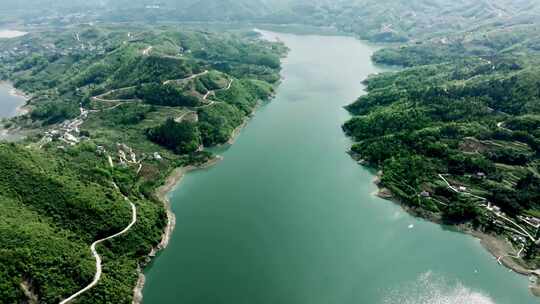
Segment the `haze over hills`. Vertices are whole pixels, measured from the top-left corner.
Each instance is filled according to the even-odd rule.
[[[335,1],[321,0],[312,1],[300,0],[174,0],[152,1],[102,0],[93,2],[83,1],[61,1],[39,0],[20,1],[6,0],[0,8],[0,12],[15,9],[46,11],[62,10],[73,12],[93,11],[96,18],[106,21],[123,21],[128,20],[153,21],[242,21],[286,24],[293,23],[300,23],[323,26],[334,26],[342,31],[354,33],[365,39],[376,41],[401,42],[412,40],[424,40],[430,37],[438,37],[442,35],[459,35],[463,33],[488,27],[492,30],[506,30],[510,27],[529,27],[540,22],[540,5],[537,1],[525,0],[499,0],[491,1],[461,0],[453,1],[441,0],[419,1],[391,0],[382,2],[374,0],[339,0]]]

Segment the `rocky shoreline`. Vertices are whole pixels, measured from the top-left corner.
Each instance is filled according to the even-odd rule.
[[[496,261],[500,261],[501,265],[506,267],[516,273],[529,277],[530,279],[534,278],[529,286],[530,292],[535,296],[540,297],[540,284],[539,273],[534,269],[530,269],[520,264],[511,256],[515,254],[514,249],[506,239],[474,229],[467,225],[461,225],[457,226],[452,226],[459,232],[470,235],[478,239],[483,247],[492,255]],[[381,186],[380,181],[383,171],[379,171],[375,177],[374,182],[378,188],[375,195],[383,199],[391,201],[401,206],[406,212],[415,217],[423,218],[440,225],[444,224],[441,217],[435,214],[427,212],[419,212],[418,208],[413,208],[405,204],[400,200],[388,189]]]

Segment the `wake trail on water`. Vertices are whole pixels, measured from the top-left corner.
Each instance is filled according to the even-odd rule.
[[[382,304],[495,304],[495,302],[488,296],[479,292],[471,290],[460,283],[450,284],[444,278],[436,276],[430,271],[420,275],[417,280],[411,283],[403,285],[390,291],[388,295],[383,300]]]

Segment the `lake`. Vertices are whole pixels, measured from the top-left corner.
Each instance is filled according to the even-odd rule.
[[[527,290],[528,280],[501,267],[476,239],[409,215],[394,203],[376,197],[373,172],[356,164],[346,153],[351,143],[343,134],[341,126],[350,116],[343,108],[363,93],[362,81],[370,74],[383,71],[372,63],[370,57],[376,48],[350,37],[287,34],[264,32],[266,37],[277,37],[292,50],[283,62],[283,81],[274,100],[260,109],[233,146],[223,152],[224,160],[212,168],[190,173],[170,195],[173,210],[177,218],[177,225],[168,248],[161,253],[147,269],[144,304],[174,303],[189,304],[379,304],[518,304],[539,303]]]

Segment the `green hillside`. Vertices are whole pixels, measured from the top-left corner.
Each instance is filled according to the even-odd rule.
[[[98,246],[98,251],[103,259],[103,275],[97,286],[81,296],[76,303],[131,303],[139,268],[147,263],[147,254],[158,244],[167,221],[164,205],[154,193],[175,167],[202,164],[214,157],[203,148],[228,142],[233,133],[253,111],[257,104],[270,98],[279,79],[280,58],[286,51],[282,45],[260,41],[251,34],[179,30],[174,28],[100,27],[81,26],[63,30],[52,29],[15,39],[0,41],[0,49],[12,51],[1,57],[2,77],[33,96],[28,103],[31,113],[3,123],[15,133],[20,128],[30,136],[24,141],[14,144],[0,144],[0,203],[5,211],[0,214],[0,303],[19,303],[35,298],[40,303],[57,303],[92,281],[95,271],[95,262],[88,247],[95,241],[124,230],[131,218],[131,209],[124,196],[136,205],[138,221],[128,233]]]
[[[356,142],[350,150],[354,157],[380,169],[382,173],[380,186],[384,188],[383,193],[405,203],[421,216],[453,224],[466,223],[476,229],[505,236],[517,246],[525,245],[525,258],[517,261],[532,270],[540,266],[540,248],[536,243],[539,237],[533,222],[540,217],[540,174],[538,118],[540,111],[540,71],[537,67],[540,58],[537,45],[540,40],[538,33],[538,6],[530,1],[512,2],[487,2],[451,9],[451,14],[438,20],[452,20],[452,16],[462,16],[453,25],[433,24],[429,33],[420,22],[403,32],[405,44],[398,47],[380,49],[372,58],[378,63],[406,67],[400,71],[375,75],[365,81],[369,93],[347,107],[355,116],[342,127]],[[419,7],[417,13],[426,9]]]

